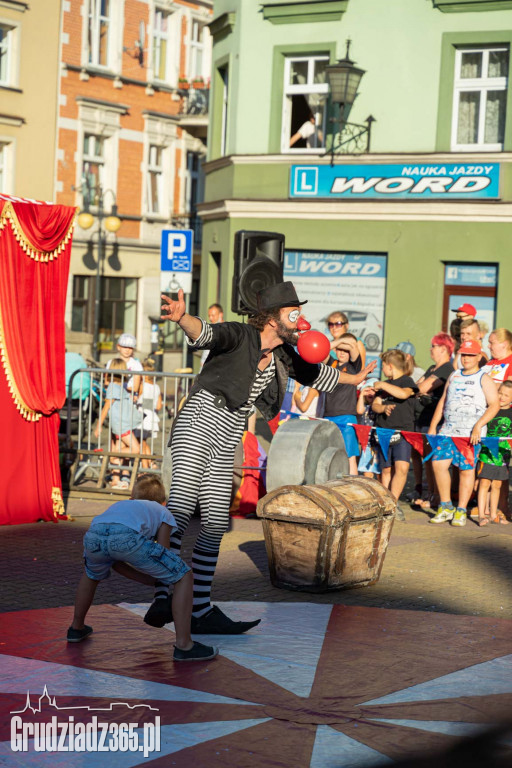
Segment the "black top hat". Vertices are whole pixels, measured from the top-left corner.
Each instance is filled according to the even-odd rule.
[[[257,301],[258,311],[262,311],[280,308],[290,306],[299,306],[308,302],[306,301],[299,301],[296,291],[291,281],[286,281],[269,286],[258,292],[257,297]]]

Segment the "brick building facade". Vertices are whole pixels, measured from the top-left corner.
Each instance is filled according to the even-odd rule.
[[[102,191],[105,216],[115,203],[122,225],[115,236],[104,232],[105,247],[99,264],[101,275],[99,342],[105,357],[111,357],[117,335],[124,331],[137,335],[139,357],[150,351],[151,316],[159,315],[160,240],[162,228],[193,227],[199,261],[200,231],[194,209],[202,194],[201,161],[206,151],[211,44],[208,26],[212,12],[212,1],[176,2],[169,0],[63,0],[61,38],[62,42],[57,151],[56,202],[90,209],[96,221],[87,232],[77,226],[72,257],[67,314],[68,326],[75,331],[92,332],[98,257],[98,193]],[[178,348],[181,342],[177,336],[166,336],[166,349]],[[195,281],[191,301],[193,306],[197,290]]]

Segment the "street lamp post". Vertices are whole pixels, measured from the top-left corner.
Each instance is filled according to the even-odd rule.
[[[330,86],[331,102],[339,108],[338,116],[330,118],[333,123],[339,122],[339,130],[340,142],[336,147],[333,136],[331,152],[333,161],[335,151],[347,144],[353,143],[358,150],[362,148],[366,151],[370,151],[371,130],[372,124],[376,120],[370,115],[364,125],[347,122],[347,116],[356,98],[360,83],[366,71],[355,66],[355,62],[349,56],[351,42],[348,38],[345,58],[326,67],[326,76]],[[347,139],[343,141],[342,134],[348,127],[349,135]],[[361,141],[366,135],[366,147],[361,147]]]
[[[96,267],[96,277],[94,311],[93,342],[94,358],[99,362],[99,332],[101,301],[101,270],[104,260],[106,241],[106,235],[105,231],[113,233],[117,232],[121,226],[121,221],[117,215],[117,206],[115,202],[115,193],[109,189],[114,199],[110,213],[106,214],[104,207],[104,197],[105,193],[101,185],[95,187],[97,208],[95,215],[90,212],[90,200],[86,193],[83,197],[83,208],[78,217],[78,224],[82,229],[87,230],[98,220],[98,255]]]

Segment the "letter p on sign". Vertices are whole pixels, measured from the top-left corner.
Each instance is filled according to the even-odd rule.
[[[175,272],[191,272],[193,259],[193,230],[163,230],[161,244],[161,270]]]

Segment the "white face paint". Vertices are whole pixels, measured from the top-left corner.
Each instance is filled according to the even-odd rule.
[[[300,311],[299,309],[295,309],[290,312],[288,316],[289,321],[293,323],[297,321],[300,315]]]

